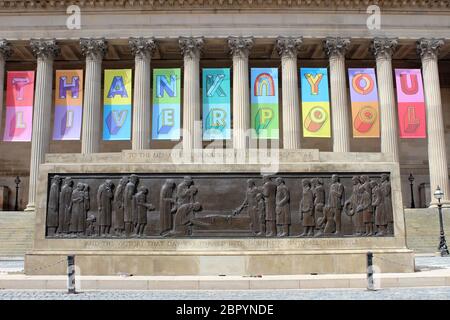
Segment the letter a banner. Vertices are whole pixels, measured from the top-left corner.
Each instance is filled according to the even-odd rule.
[[[302,102],[302,112],[303,136],[306,137],[331,138],[331,132],[330,109],[327,68],[301,68],[300,71]]]
[[[152,139],[157,140],[180,140],[180,118],[181,101],[180,97],[181,91],[181,68],[172,68],[170,69],[154,69],[153,74],[153,101],[152,124]]]
[[[279,139],[279,134],[278,105],[279,105],[278,92],[278,68],[251,68],[251,122],[252,134],[253,138],[266,139]]]
[[[224,139],[230,139],[231,134],[230,129],[231,120],[230,103],[230,68],[205,68],[203,71],[202,89],[203,103],[203,140]]]
[[[379,110],[378,93],[374,68],[360,69],[349,68],[348,71],[352,111],[353,133],[353,138],[376,138],[380,137],[380,129]]]
[[[131,97],[132,93],[131,89],[132,79],[132,69],[118,69],[116,70],[105,70],[104,99],[103,128],[103,140],[130,140],[131,136]]]
[[[396,83],[397,90],[398,112],[400,138],[426,138],[426,119],[425,102],[424,98],[422,78],[420,69],[395,69]]]
[[[82,119],[83,84],[83,70],[57,70],[56,72],[55,87],[55,110],[54,119],[53,140],[79,140],[80,138]]]
[[[34,71],[8,71],[7,76],[6,109],[5,122],[4,141],[31,141],[33,109],[34,91]]]

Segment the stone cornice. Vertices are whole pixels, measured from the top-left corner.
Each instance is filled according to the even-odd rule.
[[[7,0],[0,0],[0,9],[4,9],[15,10],[20,9],[57,9],[66,8],[71,5],[77,5],[83,8],[128,8],[161,10],[180,9],[232,9],[287,8],[312,8],[334,9],[338,8],[349,9],[365,9],[370,5],[375,4],[384,9],[433,9],[440,10],[450,8],[450,1],[446,0],[385,0],[381,1],[365,0],[113,0]]]
[[[382,58],[391,59],[393,54],[396,50],[398,43],[398,39],[392,38],[374,38],[371,43],[370,48],[371,53],[377,58]]]
[[[2,57],[2,58],[6,60],[7,59],[12,55],[12,50],[10,42],[4,39],[0,39],[0,54]]]
[[[253,46],[254,42],[253,37],[229,37],[228,40],[228,45],[233,56],[248,57],[249,53]]]
[[[129,40],[129,44],[132,54],[137,58],[143,59],[146,58],[151,58],[153,55],[156,49],[156,43],[154,39],[155,38],[145,38],[141,37],[139,38],[130,38]]]
[[[418,40],[416,44],[417,46],[417,52],[419,56],[423,59],[431,58],[432,59],[437,59],[441,46],[445,44],[443,39],[437,39],[433,38],[429,39],[423,38]]]
[[[179,44],[181,52],[183,56],[191,59],[200,57],[204,45],[204,41],[203,37],[180,37],[179,40]]]
[[[34,55],[36,58],[47,59],[53,59],[60,54],[60,49],[58,45],[57,44],[55,39],[31,39],[30,41],[30,45]]]
[[[81,52],[87,59],[98,60],[103,58],[107,51],[107,41],[103,38],[98,39],[88,38],[81,38],[80,41]]]
[[[302,45],[303,41],[302,37],[278,37],[276,41],[276,48],[279,55],[281,57],[296,58],[297,56],[298,51]]]

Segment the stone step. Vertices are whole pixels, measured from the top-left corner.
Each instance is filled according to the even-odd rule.
[[[34,235],[34,230],[35,216],[33,213],[0,211],[0,256],[22,256],[32,248],[32,243]]]

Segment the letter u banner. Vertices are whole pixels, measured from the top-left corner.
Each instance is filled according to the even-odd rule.
[[[326,68],[301,68],[300,71],[302,102],[302,111],[303,133],[303,137],[308,137],[331,138],[331,133],[330,108],[328,82],[328,76]]]
[[[253,138],[272,139],[279,139],[279,131],[278,108],[279,104],[278,97],[278,68],[251,68],[251,125]]]
[[[104,99],[103,128],[103,140],[130,140],[131,136],[131,99],[132,91],[131,87],[132,81],[132,69],[118,69],[116,70],[105,70]]]
[[[230,129],[231,120],[230,109],[230,68],[215,68],[211,69],[205,68],[203,71],[202,89],[203,103],[203,140],[222,139],[230,139],[231,134]]]
[[[376,81],[375,71],[373,68],[361,69],[353,69],[348,69],[349,77],[349,82],[352,111],[353,133],[353,137],[358,138],[376,138],[380,137],[380,129],[379,110],[378,93]]]
[[[55,110],[54,119],[53,140],[79,140],[80,138],[82,119],[83,84],[83,70],[57,70],[56,72],[55,87]]]
[[[154,69],[153,74],[153,101],[152,124],[152,139],[159,140],[180,140],[180,132],[181,86],[181,68],[172,68],[170,69]]]
[[[7,74],[6,110],[4,136],[4,141],[31,141],[32,127],[34,88],[35,75],[34,71],[8,71]]]
[[[397,90],[398,112],[400,138],[426,138],[426,117],[425,104],[422,79],[420,69],[395,69],[396,83]]]

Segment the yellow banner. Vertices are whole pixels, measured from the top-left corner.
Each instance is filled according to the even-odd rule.
[[[376,138],[380,137],[380,125],[378,109],[379,110],[378,102],[352,102],[352,110],[353,132],[353,138]]]
[[[105,70],[104,98],[104,105],[131,105],[132,89],[132,69],[115,69],[113,70]]]
[[[330,106],[329,102],[308,102],[302,101],[302,111],[303,131],[304,137],[312,137],[329,138],[331,135]]]

